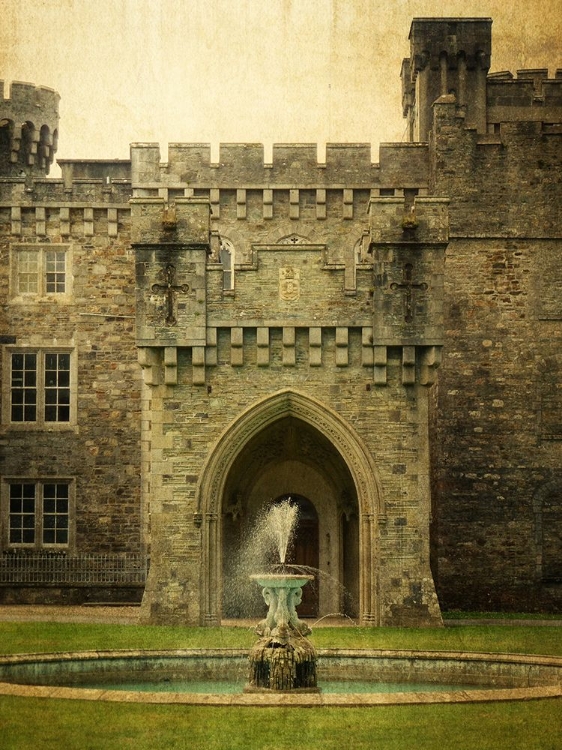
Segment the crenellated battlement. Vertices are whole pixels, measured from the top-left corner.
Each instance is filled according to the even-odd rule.
[[[163,186],[177,184],[224,187],[253,186],[311,186],[346,185],[358,187],[368,187],[378,183],[379,165],[372,162],[370,144],[326,144],[325,159],[319,160],[317,144],[273,144],[271,162],[266,162],[263,144],[247,143],[225,143],[220,145],[219,156],[217,163],[211,162],[211,145],[201,143],[171,143],[168,148],[168,162],[161,164],[159,145],[152,143],[136,143],[131,146],[132,179],[134,188],[158,182]]]
[[[0,204],[21,205],[31,205],[37,202],[54,205],[61,203],[126,203],[131,196],[131,184],[129,179],[74,179],[68,183],[61,179],[23,177],[0,178]]]
[[[519,108],[543,108],[543,121],[549,121],[553,116],[550,112],[551,108],[562,108],[562,69],[556,70],[554,78],[549,78],[549,69],[525,69],[516,71],[516,77],[509,71],[496,72],[487,76],[487,108],[500,108],[504,110],[503,114],[508,118],[508,109],[513,110],[510,119],[524,118],[523,114],[519,112]],[[489,112],[489,119],[494,121],[498,113]],[[557,118],[560,119],[560,111]]]
[[[23,82],[12,82],[8,98],[4,80],[0,82],[0,161],[0,176],[47,175],[53,161],[57,146],[59,117],[58,112],[59,94],[52,89]]]
[[[9,85],[4,80],[0,80],[0,91],[3,101],[3,106],[10,105],[15,109],[18,108],[34,106],[39,107],[44,111],[48,112],[50,108],[52,113],[58,115],[58,104],[60,100],[60,95],[52,88],[27,82],[14,81]]]

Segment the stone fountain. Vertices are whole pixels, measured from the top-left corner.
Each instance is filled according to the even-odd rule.
[[[302,599],[302,587],[315,577],[308,575],[291,574],[284,569],[286,554],[296,522],[297,509],[289,500],[271,509],[267,519],[276,540],[279,554],[281,572],[256,574],[249,577],[261,586],[264,599],[269,608],[266,618],[259,623],[256,629],[259,639],[254,645],[249,656],[250,666],[249,683],[245,692],[283,691],[318,692],[316,670],[316,651],[306,636],[311,632],[307,624],[299,619],[296,610]]]

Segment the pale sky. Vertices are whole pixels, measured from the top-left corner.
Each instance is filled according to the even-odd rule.
[[[260,142],[270,148],[273,142],[371,142],[374,162],[378,160],[378,143],[404,140],[405,125],[401,112],[400,65],[409,52],[408,33],[413,16],[478,16],[494,18],[492,71],[549,67],[551,77],[562,64],[562,0],[207,0],[0,0],[0,79],[32,82],[56,89],[61,95],[58,158],[128,158],[130,141],[160,142],[164,161],[168,142],[188,141],[212,143],[215,156],[219,142]]]

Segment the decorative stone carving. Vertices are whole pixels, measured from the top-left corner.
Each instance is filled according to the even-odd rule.
[[[288,301],[297,301],[300,297],[300,270],[289,266],[279,268],[279,295],[281,300]]]

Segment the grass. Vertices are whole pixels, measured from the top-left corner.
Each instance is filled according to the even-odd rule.
[[[0,653],[43,652],[119,649],[228,648],[248,648],[255,642],[255,636],[250,628],[191,628],[151,626],[26,622],[1,622],[0,627]],[[317,648],[375,648],[426,650],[483,651],[562,655],[562,628],[541,626],[515,627],[478,625],[449,628],[347,628],[335,627],[317,628],[310,639]]]
[[[188,628],[157,626],[86,624],[37,622],[1,622],[0,627],[0,653],[81,651],[86,650],[127,649],[148,649],[153,650],[183,648],[248,648],[256,640],[251,630],[243,628]]]
[[[562,700],[455,705],[387,706],[359,709],[243,708],[118,704],[0,696],[0,745],[8,750],[24,750],[28,748],[78,750],[174,749],[205,750],[283,750],[296,747],[313,750],[378,748],[382,750],[469,750],[495,750],[499,748],[534,750],[558,750],[562,745]],[[243,628],[178,628],[155,626],[0,622],[0,650],[4,653],[112,649],[155,649],[195,647],[247,648],[255,639],[251,631]],[[396,648],[524,652],[562,655],[562,630],[556,627],[512,627],[485,625],[445,629],[353,628],[316,628],[312,639],[317,647]]]
[[[537,612],[531,613],[501,612],[478,612],[451,610],[452,611],[442,612],[443,619],[447,620],[493,619],[496,620],[562,620],[562,615],[557,613],[541,613]]]
[[[390,706],[361,709],[235,708],[117,704],[14,698],[1,698],[3,750],[38,748],[42,750],[124,750],[128,748],[158,750],[211,750],[292,750],[296,747],[306,750],[339,750],[350,747],[354,750],[377,748],[381,750],[495,750],[502,748],[533,750],[558,750],[561,746],[560,703],[552,700],[525,703],[411,706]]]

